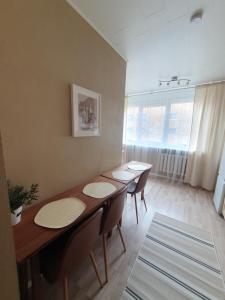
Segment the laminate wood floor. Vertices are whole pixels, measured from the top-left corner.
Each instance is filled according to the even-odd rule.
[[[181,183],[174,183],[165,179],[150,178],[146,187],[145,196],[148,208],[146,213],[144,204],[140,199],[140,195],[138,195],[139,224],[136,223],[134,200],[128,196],[125,206],[123,220],[122,230],[127,249],[127,253],[123,253],[122,245],[117,230],[114,230],[112,236],[107,243],[109,266],[109,282],[105,285],[103,289],[99,288],[98,282],[91,264],[88,258],[84,261],[79,269],[74,271],[69,280],[69,287],[70,299],[89,300],[87,299],[102,300],[115,300],[120,299],[138,252],[150,223],[155,212],[159,212],[168,216],[185,222],[204,229],[212,233],[216,246],[220,264],[224,275],[225,273],[225,220],[216,213],[212,200],[213,195],[201,189],[196,189]],[[43,281],[43,287],[46,299],[56,300],[63,299],[62,288],[62,284],[49,285]],[[104,268],[102,246],[102,240],[98,239],[94,252],[100,271],[102,279],[104,279]]]

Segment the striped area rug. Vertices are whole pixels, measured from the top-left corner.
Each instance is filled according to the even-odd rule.
[[[134,299],[139,300],[145,299],[158,300],[199,299],[208,300],[210,299],[225,300],[225,288],[222,273],[217,258],[215,246],[212,239],[211,234],[203,230],[196,228],[184,223],[157,213],[156,212],[153,219],[135,263],[131,274],[128,280],[127,286],[123,293],[121,299],[126,300],[130,300]]]

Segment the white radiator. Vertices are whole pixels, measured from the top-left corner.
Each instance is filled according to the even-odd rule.
[[[187,162],[187,152],[178,150],[166,149],[143,147],[131,145],[125,145],[124,148],[124,160],[127,162],[133,160],[149,163],[153,165],[151,174],[183,180],[185,175],[186,168]]]

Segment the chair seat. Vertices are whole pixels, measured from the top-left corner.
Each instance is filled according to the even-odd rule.
[[[135,181],[133,181],[128,185],[127,189],[127,193],[132,194],[133,194],[136,188],[137,184]]]

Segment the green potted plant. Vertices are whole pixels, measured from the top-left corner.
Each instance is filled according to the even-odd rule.
[[[13,185],[9,180],[8,182],[8,191],[9,201],[11,213],[11,221],[12,225],[15,225],[21,221],[21,215],[23,206],[26,206],[30,204],[38,199],[38,195],[37,195],[39,188],[38,184],[32,184],[29,190],[25,189],[25,187],[21,185]]]

